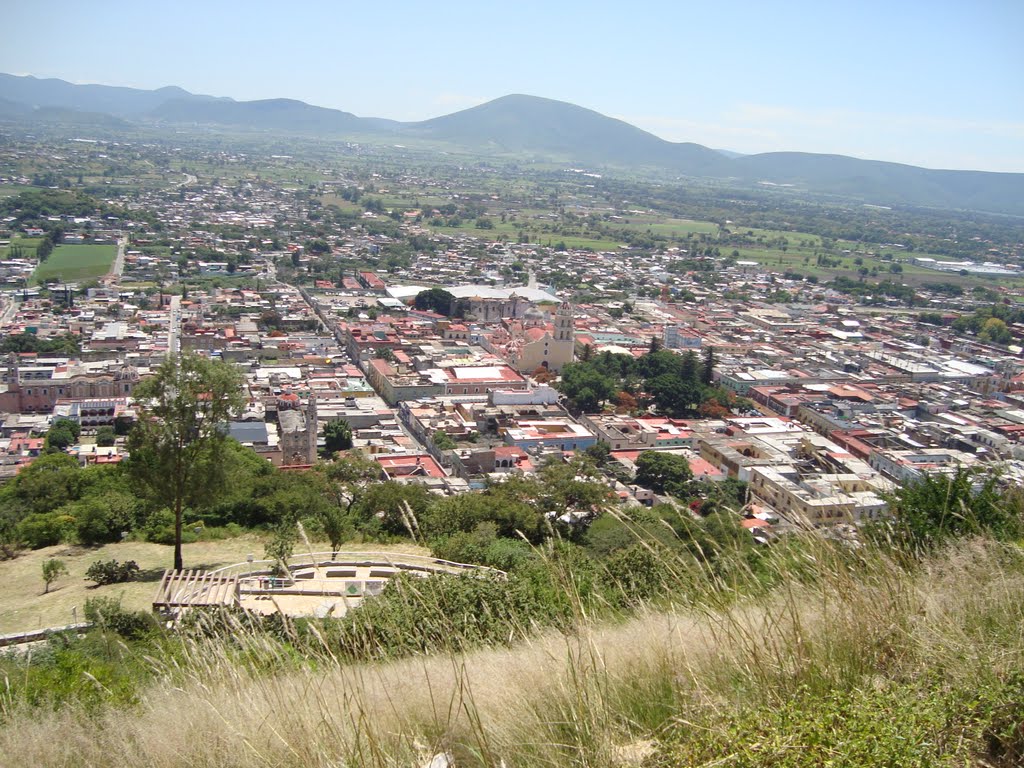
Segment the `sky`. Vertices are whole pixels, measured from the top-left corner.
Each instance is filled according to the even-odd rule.
[[[842,154],[932,167],[1024,172],[1024,0],[873,0],[645,2],[495,0],[411,2],[208,0],[200,2],[0,0],[5,35],[0,50],[0,72],[151,89],[174,84],[193,92],[244,99],[288,97],[365,116],[417,121],[466,108],[513,92],[569,101],[627,121],[664,138],[748,153],[788,150]]]

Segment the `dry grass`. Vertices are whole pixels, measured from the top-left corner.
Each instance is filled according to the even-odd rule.
[[[73,621],[72,609],[77,608],[78,622],[83,620],[83,605],[91,597],[119,597],[125,609],[150,610],[158,579],[172,563],[172,547],[144,542],[127,541],[95,548],[62,545],[25,552],[15,559],[0,562],[0,583],[3,587],[3,597],[0,601],[0,634],[68,624]],[[183,545],[183,556],[186,567],[208,569],[245,561],[250,552],[258,559],[263,558],[264,542],[254,534],[213,541],[200,541]],[[136,582],[98,587],[85,579],[86,570],[93,562],[112,559],[122,562],[135,559],[142,571],[142,579]],[[43,594],[42,563],[53,558],[62,559],[69,571],[53,584],[48,594]],[[383,548],[418,554],[428,554],[423,548],[407,546]],[[366,545],[346,545],[347,550],[382,549],[380,544]],[[313,543],[318,551],[330,549],[326,543]]]
[[[0,733],[0,756],[17,754],[19,766],[299,766],[422,766],[433,753],[450,750],[460,766],[626,766],[652,759],[653,744],[691,728],[712,728],[747,705],[780,702],[807,690],[844,691],[873,680],[910,679],[940,670],[950,685],[1024,667],[1024,614],[1019,597],[1024,591],[1019,558],[994,545],[977,543],[935,560],[911,576],[882,557],[858,565],[823,555],[815,582],[788,579],[769,599],[716,610],[648,613],[618,625],[582,625],[575,634],[544,634],[512,649],[481,651],[459,656],[427,656],[393,663],[344,666],[333,660],[326,645],[316,662],[298,671],[263,673],[283,651],[264,637],[248,638],[250,666],[235,664],[221,646],[206,642],[189,645],[189,660],[146,693],[137,708],[89,717],[73,711],[15,716]],[[812,751],[805,765],[818,765]],[[739,760],[729,765],[759,765]]]

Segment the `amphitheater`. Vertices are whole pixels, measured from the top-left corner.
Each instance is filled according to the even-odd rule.
[[[154,610],[171,619],[190,609],[219,606],[236,607],[263,614],[278,613],[293,617],[339,617],[365,600],[380,594],[389,580],[400,572],[424,579],[436,574],[470,573],[504,577],[502,571],[417,555],[374,552],[325,552],[293,556],[285,562],[285,569],[278,561],[268,560],[242,562],[210,571],[192,570],[166,570],[153,601]]]

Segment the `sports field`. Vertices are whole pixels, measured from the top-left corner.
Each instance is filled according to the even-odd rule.
[[[38,283],[54,279],[65,281],[86,280],[100,277],[107,274],[116,255],[117,246],[112,244],[91,244],[87,245],[60,245],[56,247],[46,261],[39,265],[33,275],[33,280]]]

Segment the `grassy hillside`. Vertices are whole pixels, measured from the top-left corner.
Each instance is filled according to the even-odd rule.
[[[1024,758],[1024,606],[1024,556],[1018,546],[962,539],[954,547],[912,564],[869,548],[853,552],[809,542],[767,592],[745,596],[708,573],[702,588],[680,583],[680,600],[617,622],[594,622],[581,615],[567,632],[532,633],[528,641],[461,654],[435,653],[387,663],[339,664],[331,641],[316,633],[303,653],[314,663],[298,658],[290,646],[238,628],[222,641],[188,639],[172,660],[150,659],[159,679],[125,708],[67,706],[51,711],[0,705],[0,753],[35,766],[418,766],[440,752],[451,752],[457,766],[771,766],[799,768],[805,766],[1019,766]],[[404,599],[424,601],[429,582]]]
[[[15,559],[0,561],[0,584],[4,585],[3,599],[0,603],[0,634],[62,625],[72,622],[72,608],[76,608],[78,621],[83,621],[85,601],[95,597],[118,598],[124,608],[132,610],[149,610],[159,581],[165,569],[172,565],[172,548],[149,542],[129,541],[97,547],[59,545],[25,552]],[[187,567],[207,570],[244,561],[249,553],[261,560],[264,552],[264,539],[254,533],[233,538],[187,543],[183,545],[183,556]],[[112,560],[123,562],[134,559],[141,568],[141,578],[137,581],[100,587],[85,579],[86,570],[93,562]],[[49,593],[43,595],[42,562],[59,558],[69,571],[51,586]],[[381,548],[423,555],[426,551],[409,544],[400,546],[348,544],[346,550],[372,549],[378,552]],[[327,543],[314,542],[315,551],[326,551],[330,547]]]

